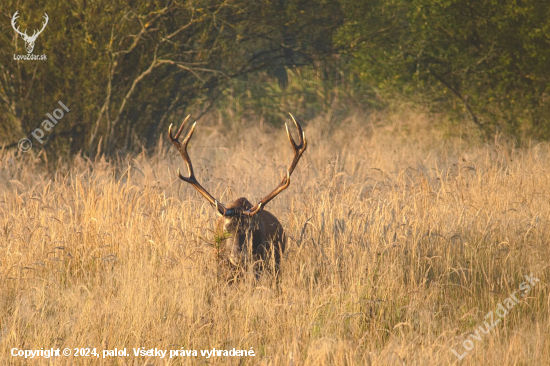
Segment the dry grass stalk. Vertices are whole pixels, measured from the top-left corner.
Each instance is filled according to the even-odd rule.
[[[216,244],[214,211],[190,186],[179,181],[175,170],[181,165],[178,153],[165,147],[151,157],[141,155],[118,164],[77,158],[67,167],[48,172],[32,155],[0,154],[0,364],[24,365],[26,360],[9,355],[13,346],[22,349],[94,347],[100,350],[138,347],[168,349],[254,349],[256,357],[210,358],[212,364],[311,365],[456,365],[457,359],[450,349],[462,350],[462,343],[484,320],[484,316],[517,289],[524,275],[533,273],[541,282],[496,328],[482,338],[462,361],[462,365],[546,364],[550,363],[548,281],[550,229],[549,144],[539,144],[516,150],[504,144],[469,146],[458,138],[441,139],[424,116],[406,116],[384,128],[373,120],[349,119],[337,127],[318,119],[305,128],[309,145],[287,191],[270,202],[269,210],[277,215],[290,238],[278,281],[266,273],[257,281],[249,277],[230,285],[218,279],[222,266],[205,240]],[[278,180],[291,154],[279,129],[264,133],[257,130],[217,132],[202,128],[190,146],[199,180],[224,203],[242,195],[259,199]],[[123,359],[56,358],[54,365],[109,365],[114,364],[203,365],[205,357],[164,359],[131,356]],[[33,364],[48,364],[48,360],[38,360]]]

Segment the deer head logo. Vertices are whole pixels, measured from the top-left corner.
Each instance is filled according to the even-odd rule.
[[[19,16],[18,15],[18,10],[13,16],[11,23],[13,28],[17,33],[21,35],[21,36],[25,42],[25,46],[28,53],[32,53],[34,48],[35,42],[39,34],[43,31],[47,24],[49,19],[46,12],[44,16],[45,21],[40,31],[35,30],[32,36],[29,36],[26,34],[27,30],[24,32],[19,31],[19,26],[16,27],[16,20]]]

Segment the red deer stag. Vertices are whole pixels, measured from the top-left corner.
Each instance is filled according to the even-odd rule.
[[[191,161],[187,152],[187,145],[193,134],[196,122],[192,126],[184,140],[180,143],[179,138],[189,117],[187,116],[175,136],[172,136],[171,124],[169,128],[169,138],[180,153],[187,166],[189,177],[185,177],[178,171],[180,179],[190,184],[205,197],[209,203],[215,207],[221,216],[219,224],[230,237],[223,242],[223,252],[227,253],[227,258],[233,268],[243,268],[248,254],[252,254],[253,260],[260,263],[262,268],[267,259],[271,257],[274,261],[274,266],[277,270],[286,245],[286,238],[282,226],[276,217],[267,211],[263,210],[268,203],[290,185],[290,177],[307,146],[305,135],[299,123],[290,115],[298,131],[300,144],[296,144],[290,133],[286,124],[287,135],[294,150],[294,157],[281,182],[277,187],[254,206],[244,197],[239,198],[226,207],[212,196],[208,191],[201,186],[195,177]]]

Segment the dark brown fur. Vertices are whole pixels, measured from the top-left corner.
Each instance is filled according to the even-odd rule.
[[[230,217],[220,217],[219,222],[223,227],[224,232],[230,235],[223,243],[223,252],[227,254],[228,259],[232,266],[236,268],[245,266],[248,254],[251,254],[253,261],[260,263],[260,268],[268,267],[273,267],[276,271],[279,266],[281,258],[286,246],[286,238],[282,226],[275,216],[267,211],[263,210],[253,216],[237,215]],[[246,198],[242,197],[227,206],[227,209],[232,209],[239,213],[250,209],[252,205]],[[268,265],[272,260],[273,266]]]

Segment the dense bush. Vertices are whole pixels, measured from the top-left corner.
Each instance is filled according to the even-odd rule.
[[[518,137],[527,136],[550,137],[550,71],[550,3],[537,1],[456,0],[368,1],[359,4],[352,0],[342,0],[347,19],[340,31],[340,43],[350,43],[350,54],[355,58],[355,68],[366,82],[375,84],[381,91],[420,96],[429,102],[450,111],[465,113],[488,135],[499,129]]]
[[[112,154],[117,151],[153,146],[169,124],[190,111],[196,119],[213,107],[221,111],[236,100],[241,101],[240,109],[270,121],[277,121],[289,108],[307,118],[346,105],[340,110],[377,107],[390,97],[409,98],[460,118],[468,117],[487,138],[499,130],[517,137],[550,138],[549,114],[550,3],[537,1],[455,0],[372,1],[338,0],[229,0],[199,0],[184,2],[142,0],[54,1],[18,3],[10,0],[0,3],[2,19],[0,37],[0,142],[16,147],[16,141],[32,132],[60,100],[72,110],[47,137],[44,147],[55,153],[65,152],[94,155],[99,150]],[[13,54],[26,54],[21,37],[13,31],[10,21],[17,9],[21,30],[39,28],[45,11],[50,16],[49,24],[37,40],[34,54],[47,54],[47,61],[15,61]]]

